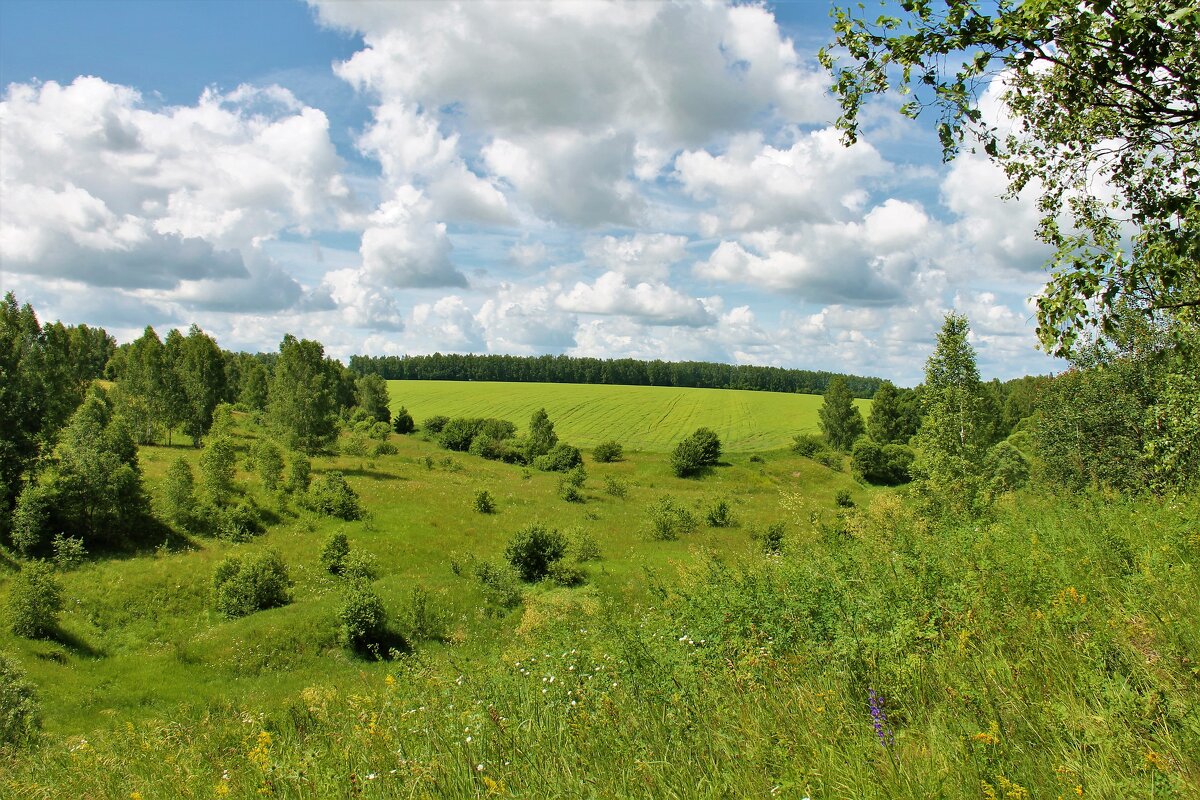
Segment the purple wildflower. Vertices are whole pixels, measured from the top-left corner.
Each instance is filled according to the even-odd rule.
[[[881,744],[885,749],[890,747],[894,742],[894,736],[887,719],[882,696],[869,686],[868,694],[869,708],[876,734]]]

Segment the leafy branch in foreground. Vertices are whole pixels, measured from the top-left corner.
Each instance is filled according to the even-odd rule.
[[[1038,238],[1053,247],[1050,279],[1038,301],[1039,336],[1046,350],[1068,356],[1081,332],[1096,325],[1108,333],[1120,302],[1133,301],[1146,311],[1194,317],[1200,312],[1200,119],[1200,4],[1193,0],[1008,0],[985,4],[972,0],[902,0],[903,17],[886,13],[870,20],[862,9],[834,9],[835,41],[819,55],[824,66],[832,72],[843,112],[838,124],[851,144],[860,131],[859,112],[871,96],[897,91],[908,97],[900,111],[913,119],[928,109],[938,114],[937,130],[946,160],[954,157],[972,139],[1007,172],[1009,197],[1028,187],[1040,189]],[[995,85],[1011,125],[985,117],[980,102],[982,90]]]

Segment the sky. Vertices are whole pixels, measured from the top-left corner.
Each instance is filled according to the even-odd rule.
[[[718,2],[399,2],[3,0],[0,20],[0,289],[34,305],[42,318],[101,325],[126,342],[150,323],[161,333],[197,323],[229,350],[275,350],[285,333],[321,341],[330,355],[465,352],[708,360],[846,372],[917,384],[946,312],[966,313],[983,376],[1004,379],[1063,368],[1037,350],[1032,300],[1045,281],[1046,249],[1032,238],[1037,217],[1034,199],[1004,200],[1005,176],[982,156],[968,153],[945,165],[929,122],[902,119],[897,96],[871,102],[858,143],[846,148],[833,124],[839,113],[815,54],[832,36],[825,2],[730,5]]]

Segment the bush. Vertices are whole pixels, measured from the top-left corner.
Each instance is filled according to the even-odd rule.
[[[452,451],[466,452],[470,449],[472,442],[479,433],[484,420],[458,417],[451,419],[445,424],[438,435],[438,442],[441,447]]]
[[[490,514],[495,512],[496,506],[494,498],[488,490],[483,489],[475,492],[473,504],[475,511],[482,514]]]
[[[368,451],[368,440],[364,437],[360,435],[351,435],[342,441],[339,448],[342,455],[348,456],[361,457],[366,455]]]
[[[234,492],[235,482],[236,451],[232,440],[229,436],[219,435],[210,437],[200,454],[199,463],[203,484],[205,498],[211,505],[221,505],[227,502]]]
[[[570,549],[573,553],[575,562],[583,563],[601,560],[601,552],[599,544],[593,535],[580,527],[570,537]]]
[[[212,526],[214,535],[223,540],[231,542],[245,542],[264,532],[264,527],[261,521],[261,512],[251,498],[242,498],[237,504],[218,507],[207,507],[204,514]]]
[[[844,468],[844,463],[842,454],[831,449],[826,449],[819,452],[814,456],[814,461],[835,471],[841,472]]]
[[[387,441],[379,441],[374,447],[371,454],[376,457],[396,455],[399,452],[397,446],[391,442]]]
[[[446,640],[449,621],[449,614],[423,586],[417,585],[412,590],[405,616],[406,626],[411,640]]]
[[[703,466],[704,451],[701,443],[690,436],[680,441],[674,449],[670,458],[670,464],[675,477],[688,477],[699,472]]]
[[[393,418],[393,429],[397,434],[404,435],[412,433],[415,429],[415,423],[413,418],[406,408],[402,406]]]
[[[353,582],[349,587],[337,616],[340,640],[346,646],[360,653],[375,650],[391,638],[387,626],[387,616],[382,599],[374,589],[366,582]]]
[[[721,499],[716,501],[706,512],[706,522],[710,527],[719,528],[726,528],[733,526],[733,519],[731,510],[729,504],[726,500]]]
[[[551,564],[562,559],[566,552],[566,542],[564,537],[556,530],[535,523],[524,528],[514,536],[505,549],[505,558],[525,582],[536,582],[546,577]]]
[[[856,505],[849,490],[843,489],[837,492],[835,496],[835,502],[838,507],[845,508],[852,508]]]
[[[699,446],[702,454],[700,462],[701,466],[714,466],[719,463],[722,450],[720,441],[715,432],[705,427],[700,427],[691,436]]]
[[[179,457],[173,461],[166,474],[164,481],[164,510],[168,521],[185,530],[192,530],[196,525],[196,499],[194,489],[194,479],[191,467],[186,459]]]
[[[763,531],[754,531],[751,537],[758,540],[763,553],[769,555],[776,555],[782,552],[786,536],[786,526],[783,522],[770,523]]]
[[[378,568],[377,561],[373,555],[356,551],[350,553],[345,560],[343,565],[342,576],[349,580],[374,581],[378,575]]]
[[[26,563],[11,581],[8,600],[8,616],[10,628],[15,635],[30,638],[43,637],[53,632],[57,625],[62,606],[62,587],[54,575],[51,567],[47,562],[39,560]]]
[[[62,533],[58,533],[52,540],[53,560],[57,568],[64,571],[73,569],[83,563],[86,558],[87,554],[82,538],[76,537],[69,537]]]
[[[533,466],[538,469],[544,471],[566,472],[582,464],[582,458],[579,449],[565,443],[557,443],[547,453],[534,459]]]
[[[521,603],[522,597],[517,571],[509,564],[498,565],[485,561],[475,563],[475,575],[483,590],[485,601],[504,610],[513,609]]]
[[[586,480],[586,472],[581,464],[565,472],[560,480],[558,490],[560,498],[569,502],[584,503],[585,498],[581,490]]]
[[[34,689],[17,663],[0,652],[0,747],[7,745],[21,745],[32,739],[40,728],[40,710]]]
[[[913,451],[905,445],[893,444],[881,446],[868,437],[864,436],[855,441],[852,451],[852,468],[855,474],[869,483],[880,485],[897,485],[910,481],[909,469],[915,457]]]
[[[292,452],[289,457],[289,472],[287,484],[287,491],[294,494],[304,494],[310,486],[311,472],[311,460],[303,454],[298,452]]]
[[[621,499],[627,498],[628,490],[628,486],[626,482],[614,476],[605,476],[605,492],[611,496]]]
[[[663,496],[651,509],[649,517],[649,524],[651,536],[658,540],[672,540],[679,539],[680,535],[693,532],[697,526],[696,518],[685,508],[680,505],[670,496]]]
[[[562,561],[558,561],[551,564],[548,570],[547,577],[558,586],[568,588],[579,586],[586,582],[587,573],[580,565]]]
[[[259,610],[285,605],[290,602],[289,581],[287,570],[279,554],[271,549],[257,554],[244,557],[230,556],[217,565],[213,578],[213,609],[227,617],[232,618],[244,616]]]
[[[435,415],[423,421],[421,425],[422,430],[431,435],[437,435],[441,433],[446,425],[450,421],[449,417],[442,415]]]
[[[1017,447],[1008,441],[1001,441],[992,447],[987,453],[984,466],[985,472],[989,477],[989,491],[993,494],[1009,492],[1022,487],[1028,482],[1030,470],[1029,462]]]
[[[16,506],[12,513],[11,530],[11,539],[14,546],[20,554],[27,557],[43,546],[51,507],[54,500],[54,493],[41,485],[30,483],[23,489],[17,499]]]
[[[358,496],[346,481],[344,475],[338,471],[332,471],[322,475],[319,481],[311,487],[307,495],[307,504],[309,508],[320,513],[349,521],[360,519],[363,515],[363,510]]]
[[[261,438],[253,448],[253,457],[256,471],[265,489],[270,492],[277,491],[282,479],[284,464],[282,452],[279,447],[272,442]]]
[[[819,452],[829,449],[824,440],[820,435],[808,433],[803,433],[795,436],[793,440],[792,449],[795,453],[803,457],[814,458]]]
[[[342,575],[345,566],[346,560],[350,553],[348,538],[344,532],[335,532],[328,537],[323,546],[319,557],[321,565],[326,572],[336,575]]]
[[[598,463],[609,463],[621,461],[623,457],[623,452],[622,445],[615,441],[608,441],[597,445],[593,451],[593,459]]]

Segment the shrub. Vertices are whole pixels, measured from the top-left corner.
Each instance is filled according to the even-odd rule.
[[[749,463],[763,464],[765,461],[763,457],[757,454],[754,454],[749,457]]]
[[[565,443],[557,443],[546,454],[536,458],[533,463],[534,467],[543,471],[565,472],[583,464],[579,449]]]
[[[825,449],[815,454],[814,460],[823,465],[835,471],[841,472],[844,468],[844,463],[842,454],[831,449]]]
[[[279,447],[269,440],[262,439],[254,446],[253,455],[256,471],[265,489],[271,492],[276,491],[282,479],[284,464],[282,453]]]
[[[570,538],[570,549],[573,553],[575,561],[581,563],[601,560],[601,552],[599,544],[593,535],[586,530],[579,528],[573,532]]]
[[[835,496],[835,502],[837,506],[844,508],[852,508],[856,505],[851,495],[850,491],[846,489],[842,489],[837,492]]]
[[[513,567],[525,582],[536,582],[546,577],[551,564],[562,559],[566,552],[566,542],[564,537],[556,530],[535,523],[524,528],[511,539],[505,550],[505,558]]]
[[[449,420],[443,427],[438,435],[438,442],[441,447],[450,450],[462,452],[468,452],[472,442],[478,434],[484,420],[459,417]]]
[[[211,528],[212,534],[225,541],[234,542],[246,542],[265,531],[261,518],[261,512],[252,499],[247,497],[240,499],[238,503],[219,507],[206,506],[201,513]]]
[[[495,512],[496,506],[494,498],[488,490],[483,489],[475,492],[473,504],[475,511],[482,514],[490,514]]]
[[[339,448],[342,455],[360,457],[365,456],[368,451],[368,440],[360,435],[352,435],[342,441]]]
[[[814,458],[820,452],[828,448],[824,440],[820,435],[808,433],[803,433],[795,436],[793,440],[792,449],[795,453],[803,457]]]
[[[311,473],[311,461],[305,454],[294,452],[289,455],[289,471],[287,485],[287,491],[294,494],[301,494],[306,493],[310,485]]]
[[[16,663],[0,652],[0,746],[9,745],[21,745],[33,738],[40,727],[40,709],[33,686],[27,680],[23,671]]]
[[[344,475],[338,471],[331,471],[323,475],[310,489],[307,495],[307,504],[314,511],[349,521],[360,519],[363,515],[363,510],[358,496],[346,481]]]
[[[411,433],[415,430],[415,423],[413,418],[406,408],[402,406],[393,418],[393,430],[398,434],[405,435]]]
[[[692,437],[699,446],[702,454],[700,462],[701,466],[714,466],[719,462],[722,450],[721,443],[714,431],[702,426],[693,433]]]
[[[396,455],[399,452],[397,446],[391,442],[387,441],[379,441],[374,447],[371,454],[376,457]]]
[[[605,492],[611,496],[624,500],[628,493],[628,486],[626,482],[614,476],[605,476]]]
[[[560,480],[558,490],[560,498],[567,501],[580,503],[585,502],[585,498],[581,490],[586,480],[586,472],[581,464],[565,472]]]
[[[472,455],[491,460],[504,460],[509,451],[508,442],[495,438],[486,432],[480,432],[471,442],[468,452]]]
[[[289,581],[287,570],[279,554],[271,549],[257,554],[244,557],[230,556],[217,565],[213,578],[213,609],[229,618],[241,617],[259,610],[285,605],[290,602]]]
[[[11,581],[8,600],[9,627],[15,635],[29,638],[38,638],[52,633],[57,625],[62,606],[62,588],[48,563],[40,560],[26,563]]]
[[[40,485],[31,483],[23,489],[17,499],[16,506],[12,513],[11,530],[11,539],[14,546],[21,555],[28,556],[43,546],[51,507],[54,499],[53,493],[47,488]]]
[[[439,435],[451,418],[443,415],[435,415],[423,421],[421,425],[422,430],[432,435]]]
[[[382,599],[372,587],[364,581],[350,584],[337,615],[340,639],[344,645],[358,652],[364,652],[376,649],[390,638],[387,626],[387,616]]]
[[[498,565],[485,561],[480,561],[475,564],[475,575],[483,590],[485,601],[504,610],[513,609],[521,603],[522,598],[518,572],[509,564]]]
[[[580,565],[564,561],[558,561],[551,564],[548,569],[547,577],[559,587],[569,588],[581,585],[586,582],[587,573]]]
[[[670,458],[670,464],[675,477],[688,477],[702,470],[704,454],[702,444],[690,436],[680,441],[674,449]]]
[[[213,505],[221,505],[227,502],[234,491],[235,477],[236,452],[231,438],[223,435],[211,436],[200,453],[199,463],[206,500]]]
[[[855,441],[852,451],[852,467],[855,475],[870,483],[878,485],[896,485],[910,481],[909,469],[915,456],[908,446],[896,444],[880,445],[868,437],[864,436]]]
[[[344,532],[335,532],[328,537],[323,546],[319,557],[321,565],[326,572],[336,575],[342,575],[346,560],[350,553],[348,538]]]
[[[992,447],[987,454],[984,467],[989,478],[989,490],[994,494],[1009,492],[1024,486],[1028,481],[1030,469],[1028,461],[1018,448],[1008,441],[1001,441]]]
[[[725,528],[733,526],[733,518],[729,503],[726,500],[722,499],[716,501],[713,505],[708,508],[706,512],[706,522],[710,527],[719,528]]]
[[[64,571],[72,569],[83,563],[87,554],[82,538],[76,537],[69,537],[62,533],[57,533],[52,540],[53,559],[56,567]]]
[[[763,553],[770,555],[776,555],[782,552],[786,536],[786,525],[780,522],[770,524],[760,532],[755,530],[753,538],[757,538]]]
[[[185,530],[191,530],[196,525],[196,499],[194,489],[194,479],[191,467],[186,459],[179,457],[174,460],[168,469],[164,481],[164,510],[168,521]]]
[[[662,496],[650,510],[649,521],[650,532],[652,537],[659,540],[673,540],[678,539],[680,535],[693,532],[697,526],[696,518],[685,508],[680,505],[670,496]]]
[[[409,638],[413,640],[442,640],[446,639],[449,622],[449,615],[432,594],[422,586],[418,585],[412,589],[405,615]]]
[[[593,451],[593,459],[598,463],[609,463],[621,461],[623,457],[623,450],[622,445],[615,441],[607,441],[597,445]]]
[[[343,565],[342,576],[349,580],[355,580],[370,581],[375,580],[378,575],[378,567],[376,558],[371,554],[354,551],[350,553],[345,560]]]

